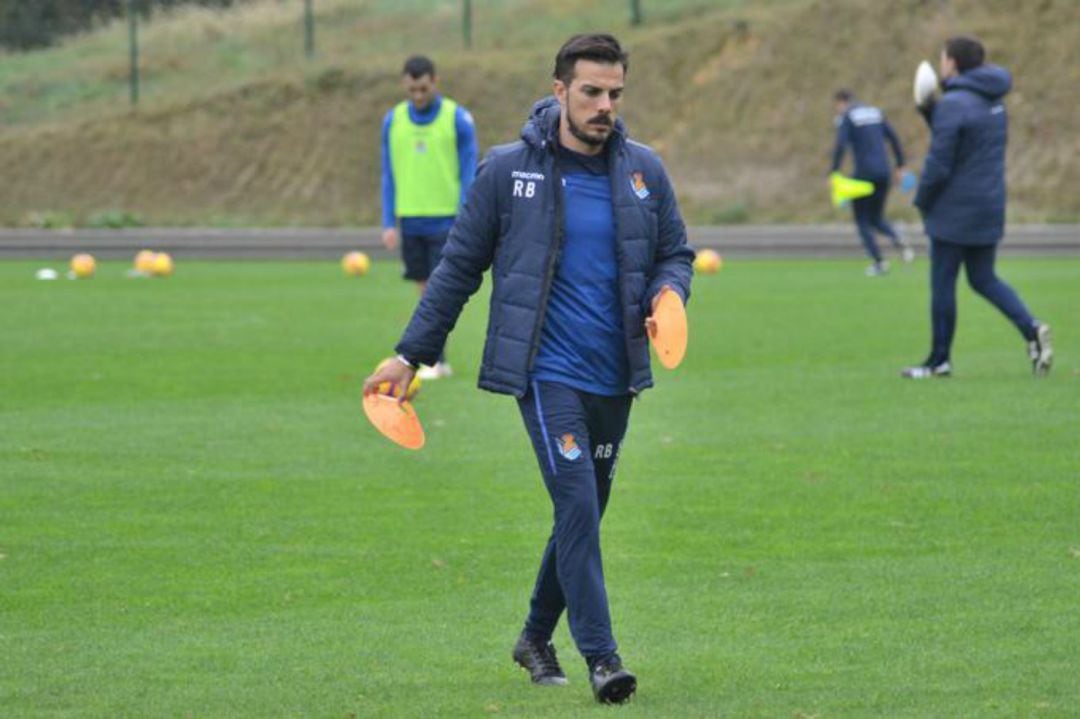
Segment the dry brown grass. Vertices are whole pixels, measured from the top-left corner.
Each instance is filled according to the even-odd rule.
[[[910,104],[910,76],[919,59],[933,58],[944,36],[961,31],[982,35],[995,60],[1013,69],[1017,83],[1011,99],[1012,138],[1008,157],[1012,220],[1080,220],[1078,153],[1080,137],[1073,108],[1080,99],[1080,4],[1067,0],[1016,3],[997,0],[862,2],[855,0],[796,0],[752,5],[737,11],[709,11],[673,24],[620,31],[633,52],[625,114],[634,135],[662,151],[692,221],[783,221],[837,218],[824,202],[823,180],[832,138],[830,91],[841,85],[854,87],[865,100],[881,105],[896,125],[916,166],[927,146],[927,131]],[[343,225],[374,223],[378,215],[378,132],[383,113],[399,99],[397,51],[359,65],[324,60],[306,73],[273,73],[245,85],[219,88],[174,105],[159,103],[151,110],[16,129],[1,137],[0,221],[15,223],[29,211],[57,210],[83,217],[106,206],[132,210],[154,223]],[[525,44],[508,31],[504,41],[470,53],[446,50],[438,54],[445,91],[473,110],[483,147],[515,137],[530,103],[547,89],[552,43]],[[189,10],[181,22],[154,31],[167,34],[211,33],[235,17]],[[250,8],[252,27],[296,20],[274,3]],[[172,72],[198,62],[179,53],[158,53],[150,72]],[[456,16],[434,17],[424,37],[456,32]],[[547,8],[564,24],[569,5],[533,3],[536,14]],[[386,35],[396,28],[371,20],[366,30]],[[895,199],[896,215],[911,219],[915,214]]]

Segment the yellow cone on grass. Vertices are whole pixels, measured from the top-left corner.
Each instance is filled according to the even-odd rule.
[[[96,269],[96,261],[92,255],[85,253],[79,253],[72,257],[70,263],[70,268],[75,277],[81,279],[91,278],[94,274]]]
[[[696,253],[693,265],[694,272],[704,274],[713,274],[719,271],[722,267],[722,256],[714,250],[710,249],[704,249]]]
[[[354,251],[344,255],[341,261],[341,266],[346,275],[359,277],[364,275],[370,270],[370,259],[364,252]]]
[[[134,268],[139,272],[145,274],[151,274],[153,271],[153,264],[157,253],[151,250],[145,249],[138,252],[134,259]]]
[[[170,255],[164,252],[159,252],[154,255],[153,262],[151,266],[151,274],[156,277],[167,277],[174,273],[174,263]]]

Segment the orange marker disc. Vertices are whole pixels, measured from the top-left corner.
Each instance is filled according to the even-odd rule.
[[[410,402],[406,401],[399,403],[398,399],[386,395],[372,394],[363,398],[363,405],[366,416],[379,432],[402,447],[415,450],[422,448],[425,442],[425,436],[420,420]]]
[[[675,369],[684,358],[688,340],[688,324],[684,306],[678,294],[671,290],[665,290],[661,295],[652,316],[656,324],[656,331],[650,333],[650,340],[662,365],[668,369]]]

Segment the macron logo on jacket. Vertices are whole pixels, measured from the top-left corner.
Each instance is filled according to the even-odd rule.
[[[532,198],[536,196],[537,183],[545,179],[543,173],[517,170],[511,171],[511,177],[513,181],[511,196],[516,197]]]

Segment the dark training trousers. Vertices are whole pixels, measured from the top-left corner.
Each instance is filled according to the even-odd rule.
[[[578,648],[588,661],[603,659],[618,649],[612,631],[600,551],[600,520],[606,508],[632,401],[630,396],[607,397],[576,390],[554,382],[534,382],[518,403],[538,460],[543,478],[554,507],[554,526],[544,551],[524,631],[535,639],[548,642],[564,609],[568,611],[569,628]]]
[[[426,282],[441,259],[441,255],[448,236],[448,232],[432,235],[425,235],[407,234],[403,232],[401,238],[400,250],[405,269],[404,274],[405,279],[418,282]],[[445,349],[438,357],[438,362],[446,362]]]
[[[994,269],[996,245],[969,246],[931,238],[931,301],[932,349],[928,364],[935,365],[949,360],[957,317],[956,282],[961,264],[965,265],[968,281],[973,290],[985,298],[1010,319],[1024,337],[1029,341],[1035,339],[1037,323],[1014,290],[997,277]]]
[[[407,234],[403,232],[400,246],[403,263],[405,268],[404,279],[420,282],[428,279],[440,260],[443,248],[449,232],[432,235],[425,235]]]
[[[873,181],[874,191],[871,195],[852,200],[853,216],[866,253],[877,263],[881,262],[882,256],[877,244],[874,233],[876,231],[888,236],[894,245],[900,247],[902,243],[898,234],[884,216],[885,205],[890,187],[890,181],[886,179]]]

